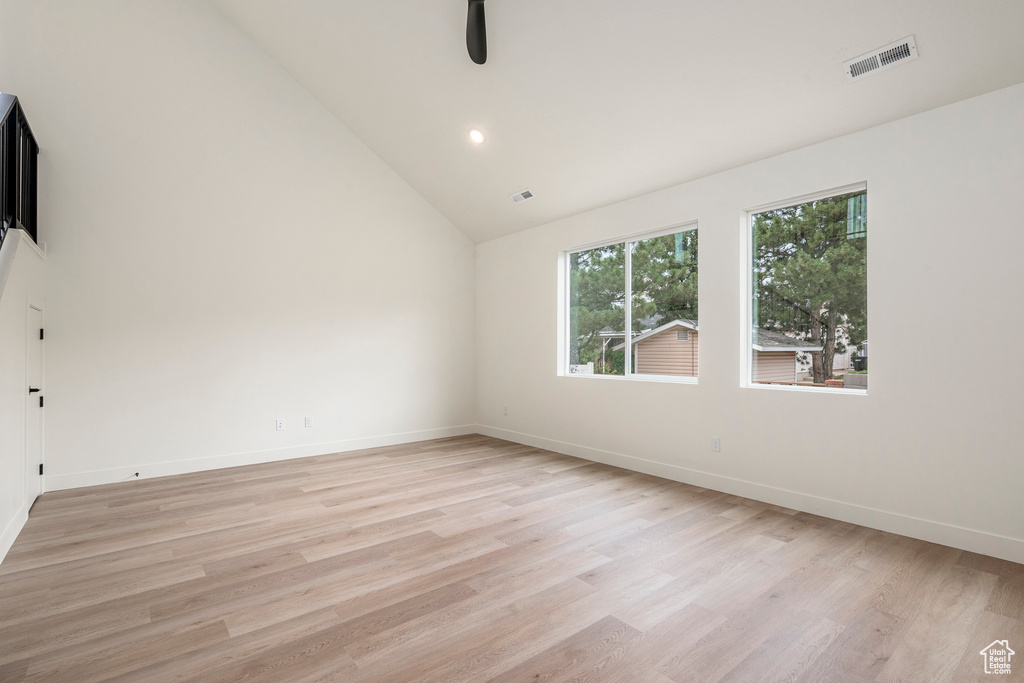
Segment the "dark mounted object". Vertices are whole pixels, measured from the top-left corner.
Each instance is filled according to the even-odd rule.
[[[17,97],[0,92],[0,192],[0,244],[10,228],[21,228],[35,241],[37,241],[37,181],[38,167],[37,160],[39,149]]]
[[[472,61],[477,64],[485,64],[487,57],[487,47],[484,4],[484,0],[468,0],[468,12],[466,34],[467,48]]]
[[[41,389],[34,387],[29,387],[28,391],[30,395],[31,394],[33,393],[37,393],[42,390]]]

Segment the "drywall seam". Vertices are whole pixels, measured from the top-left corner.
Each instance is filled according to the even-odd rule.
[[[476,425],[476,431],[481,434],[660,477],[770,503],[813,514],[1020,563],[1024,563],[1024,540],[832,499],[627,455],[485,425]]]
[[[283,448],[236,453],[194,459],[180,460],[63,474],[44,475],[44,491],[64,490],[113,483],[135,479],[135,472],[142,479],[271,462],[401,444],[440,438],[472,434],[476,432],[474,424],[450,427],[390,434],[331,442],[308,444]]]

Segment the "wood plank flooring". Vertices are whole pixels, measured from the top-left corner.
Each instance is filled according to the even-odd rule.
[[[471,436],[45,494],[37,501],[29,521],[0,568],[0,681],[175,681],[516,682],[911,681],[984,681],[980,649],[999,638],[1021,653],[1008,680],[1024,680],[1024,566],[489,438]]]

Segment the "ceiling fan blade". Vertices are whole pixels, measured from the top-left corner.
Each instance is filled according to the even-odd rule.
[[[478,64],[485,64],[487,56],[487,49],[484,7],[484,0],[468,0],[468,12],[466,34],[467,48],[472,61]]]

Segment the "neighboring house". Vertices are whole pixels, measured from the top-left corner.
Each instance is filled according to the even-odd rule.
[[[633,373],[640,374],[697,377],[699,363],[698,322],[693,320],[677,319],[663,325],[646,331],[633,338]],[[755,332],[752,365],[752,381],[757,382],[796,382],[798,369],[796,354],[823,350],[821,346],[787,336],[783,333],[770,331],[758,328]],[[625,343],[621,342],[611,348],[616,351],[624,349]],[[621,339],[623,333],[609,331],[608,336],[614,334]]]
[[[677,319],[633,337],[633,373],[638,374],[646,374],[696,377],[698,369],[698,334],[696,321]],[[625,345],[623,341],[612,349],[621,351]]]
[[[756,328],[752,339],[752,382],[797,382],[798,364],[797,354],[824,350],[822,346],[788,336],[785,333]]]

